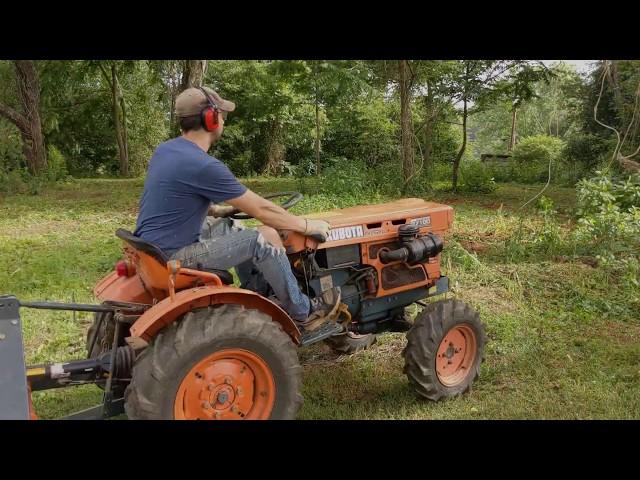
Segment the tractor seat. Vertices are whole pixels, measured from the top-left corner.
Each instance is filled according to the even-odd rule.
[[[116,231],[116,236],[130,245],[137,250],[142,251],[156,260],[165,268],[169,258],[158,246],[139,237],[133,235],[130,231],[121,228]],[[216,274],[225,285],[229,285],[233,284],[233,277],[228,271],[219,269],[205,268],[204,269],[199,263],[196,270]]]

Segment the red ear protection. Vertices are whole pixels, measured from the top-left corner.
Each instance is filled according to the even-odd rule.
[[[204,89],[200,87],[200,89],[203,93],[208,103],[210,105],[201,111],[201,118],[202,124],[206,131],[210,132],[218,128],[219,124],[218,115],[219,111],[215,104],[212,101],[207,93]]]

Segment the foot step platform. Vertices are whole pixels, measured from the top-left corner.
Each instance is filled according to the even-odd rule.
[[[342,325],[334,322],[330,322],[323,325],[317,329],[303,334],[301,340],[301,346],[306,346],[317,342],[325,339],[331,336],[342,332],[344,329]]]

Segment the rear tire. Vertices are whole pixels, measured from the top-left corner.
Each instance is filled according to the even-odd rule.
[[[417,317],[413,327],[407,334],[407,344],[403,352],[405,363],[404,372],[418,394],[430,400],[434,401],[459,395],[469,390],[474,380],[478,377],[486,340],[485,330],[478,313],[469,306],[459,300],[445,300],[429,304]]]
[[[138,357],[133,368],[132,380],[125,393],[125,411],[130,419],[188,419],[247,418],[294,419],[302,403],[301,388],[302,369],[299,363],[296,347],[281,326],[264,313],[237,305],[222,305],[191,311],[161,331]]]
[[[330,346],[333,351],[338,354],[347,355],[353,354],[366,349],[376,343],[377,339],[376,334],[366,334],[362,335],[351,332],[347,332],[336,335],[330,337],[325,340],[325,343]]]

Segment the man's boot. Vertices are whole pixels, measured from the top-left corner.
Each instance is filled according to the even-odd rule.
[[[321,296],[310,299],[311,307],[311,312],[308,318],[304,321],[297,324],[305,331],[313,331],[325,323],[335,321],[338,316],[338,310],[341,299],[341,292],[340,287],[334,287],[323,292]]]

